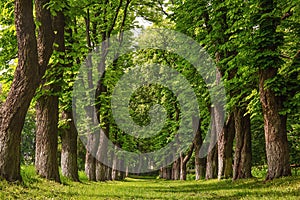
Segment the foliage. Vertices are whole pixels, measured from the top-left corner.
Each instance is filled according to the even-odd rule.
[[[300,58],[299,54],[300,38],[300,7],[299,0],[285,1],[274,0],[274,8],[261,9],[259,4],[269,1],[219,0],[180,0],[172,1],[130,0],[82,1],[66,0],[62,1],[52,0],[47,6],[55,17],[62,10],[66,21],[65,34],[65,52],[54,51],[42,85],[35,98],[45,94],[59,96],[60,102],[60,111],[72,110],[72,89],[80,67],[86,67],[87,54],[98,49],[102,42],[113,35],[118,35],[122,44],[122,31],[128,30],[135,27],[141,27],[136,23],[139,17],[152,23],[152,27],[160,27],[174,29],[191,37],[201,44],[216,61],[218,68],[222,72],[222,77],[227,93],[227,112],[231,113],[237,108],[244,108],[251,117],[253,165],[258,166],[266,164],[264,132],[263,128],[264,124],[258,90],[258,71],[276,68],[276,74],[270,79],[266,81],[265,87],[271,88],[277,95],[283,97],[284,107],[280,114],[288,116],[287,128],[291,160],[291,164],[299,164],[300,156],[300,140],[299,111],[300,105],[299,84]],[[207,108],[211,106],[207,87],[199,73],[184,59],[165,51],[154,49],[146,49],[121,56],[110,65],[106,66],[106,73],[103,79],[107,91],[100,95],[101,105],[99,113],[102,120],[110,124],[109,135],[111,140],[127,151],[140,152],[149,152],[164,146],[173,139],[179,126],[180,107],[174,94],[168,89],[158,85],[146,85],[132,92],[129,108],[130,116],[139,125],[146,125],[150,123],[149,113],[153,105],[158,104],[164,107],[168,116],[162,130],[154,137],[146,139],[138,139],[128,135],[118,128],[112,116],[110,102],[113,91],[120,78],[137,65],[157,64],[164,65],[176,70],[186,78],[196,93],[200,110],[202,134],[206,134],[210,120],[210,114]],[[0,4],[1,9],[0,22],[0,104],[4,101],[9,91],[17,60],[17,45],[14,21],[13,0],[3,0]],[[231,192],[223,194],[218,189],[216,193],[197,193],[195,182],[189,182],[182,186],[196,198],[201,194],[206,198],[227,197],[236,198],[239,194],[248,198],[258,198],[260,193],[256,194],[246,190],[244,193],[238,190],[248,184],[262,194],[272,191],[253,180],[227,185],[226,181],[219,183]],[[33,107],[34,100],[28,112],[22,135],[22,163],[29,164],[34,161],[34,145],[35,123]],[[113,182],[106,185],[98,184],[91,186],[110,191],[113,184],[123,190],[118,194],[101,193],[109,198],[133,197],[134,193],[126,192],[122,184]],[[173,186],[175,193],[178,189],[179,196],[186,197],[179,189],[179,182],[170,183],[161,181],[155,182],[150,181],[151,189],[155,194],[153,198],[167,198],[155,193],[162,182],[170,184],[171,189],[164,188],[167,194],[171,193]],[[46,192],[47,197],[59,198],[64,193],[75,199],[84,192],[80,190],[72,192],[70,187],[66,186],[61,190],[56,184],[52,189],[60,191],[56,193]],[[79,158],[79,168],[84,170],[84,146],[79,142],[78,154]],[[48,182],[43,181],[36,177],[27,179],[27,170],[23,175],[26,183],[36,184],[34,180],[49,186]],[[200,184],[203,189],[216,189],[217,182],[211,182]],[[27,185],[31,190],[16,188],[27,195],[36,195],[31,193],[35,186]],[[48,85],[55,85],[59,87],[59,91],[50,91],[41,88]],[[136,182],[141,184],[142,180],[127,179],[129,187],[134,187]],[[275,192],[270,194],[273,198],[287,193],[276,192],[278,188],[274,186]],[[66,128],[66,121],[60,119],[59,128]],[[79,186],[66,180],[66,185]],[[164,42],[161,38],[157,37],[155,42]],[[144,189],[142,184],[135,192]],[[195,191],[188,189],[189,183]],[[286,181],[297,182],[293,178]],[[91,193],[97,197],[99,193]],[[152,197],[150,193],[144,197]],[[261,190],[255,185],[261,185]],[[15,192],[16,197],[21,193]]]

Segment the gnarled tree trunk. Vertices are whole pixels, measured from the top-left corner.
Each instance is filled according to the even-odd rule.
[[[272,86],[266,87],[266,82],[271,79],[274,79],[277,75],[282,62],[279,53],[279,47],[284,41],[282,34],[277,31],[279,24],[279,19],[274,15],[274,11],[278,6],[278,2],[271,0],[259,0],[259,11],[258,15],[259,27],[258,37],[256,38],[258,42],[255,47],[260,55],[257,58],[256,63],[259,63],[259,82],[260,102],[261,102],[264,120],[264,127],[266,146],[266,150],[268,166],[268,171],[266,180],[271,180],[278,177],[291,175],[291,171],[289,163],[289,153],[287,136],[286,123],[287,118],[286,114],[280,114],[284,107],[285,96],[281,96],[272,90]]]
[[[275,94],[270,88],[268,89],[265,88],[265,81],[275,76],[276,72],[275,68],[270,70],[260,70],[260,85],[259,83],[260,90],[260,100],[263,108],[264,126],[266,145],[266,150],[268,166],[268,171],[267,175],[266,180],[271,180],[283,176],[287,176],[291,175],[291,171],[289,161],[289,153],[287,136],[286,125],[287,115],[280,115],[280,112],[283,108],[283,102],[281,97],[275,95]]]
[[[13,82],[6,101],[2,104],[0,114],[0,176],[10,181],[22,180],[20,173],[20,151],[21,133],[28,108],[42,77],[44,74],[50,57],[52,53],[53,37],[51,18],[49,10],[43,8],[48,1],[46,0],[36,2],[36,18],[41,24],[38,31],[39,33],[37,41],[35,34],[35,25],[33,17],[33,2],[30,0],[15,0],[15,21],[18,46],[18,65],[16,69]]]

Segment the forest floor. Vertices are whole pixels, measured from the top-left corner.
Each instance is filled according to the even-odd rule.
[[[286,178],[282,178],[265,183],[262,177],[232,182],[231,180],[211,180],[207,181],[203,180],[197,181],[190,180],[184,181],[170,181],[158,179],[154,177],[133,177],[127,178],[123,181],[93,182],[88,181],[83,172],[80,172],[81,183],[74,183],[62,177],[62,184],[60,184],[40,178],[35,175],[34,167],[22,167],[23,184],[14,184],[4,181],[0,181],[0,199],[90,199],[179,199],[300,199],[300,175]]]

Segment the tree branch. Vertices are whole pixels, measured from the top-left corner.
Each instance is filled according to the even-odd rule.
[[[121,8],[123,1],[124,0],[120,0],[120,2],[116,10],[116,14],[115,15],[112,23],[110,28],[107,33],[107,35],[109,38],[111,34],[116,23],[117,18],[119,14],[119,12]]]
[[[290,10],[295,7],[296,7],[296,5],[292,5],[294,6],[291,6],[287,12],[281,17],[281,20],[284,20],[292,16],[293,15],[293,11]]]
[[[169,14],[164,10],[162,1],[158,1],[158,5],[159,3],[160,8],[164,15],[165,14],[168,18]]]
[[[36,20],[41,24],[38,28],[37,46],[38,48],[38,59],[40,67],[39,71],[39,75],[43,76],[45,72],[48,65],[49,60],[52,54],[53,50],[54,37],[55,37],[52,25],[52,17],[50,12],[51,11],[44,6],[48,3],[49,3],[49,0],[40,0],[35,2],[36,12]]]

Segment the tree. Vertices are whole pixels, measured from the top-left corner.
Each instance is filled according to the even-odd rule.
[[[40,25],[38,31],[38,37],[36,40],[35,31],[35,25],[33,17],[33,5],[31,0],[15,0],[15,21],[18,44],[18,65],[16,69],[13,82],[10,91],[6,100],[1,107],[0,120],[0,176],[9,181],[21,180],[20,169],[20,152],[21,132],[27,111],[31,101],[45,71],[50,57],[52,53],[53,35],[51,24],[50,11],[44,8],[47,1],[37,1],[35,6],[36,8],[36,18]]]
[[[58,69],[63,66],[61,66],[60,62],[53,64],[52,62],[47,70],[44,78],[41,90],[42,95],[37,98],[36,107],[37,128],[36,135],[36,151],[35,166],[36,170],[39,175],[48,179],[53,180],[60,182],[59,172],[58,167],[58,155],[57,151],[58,143],[58,133],[59,111],[59,93],[61,89],[59,82],[62,77],[62,70]],[[56,33],[54,42],[56,46],[54,48],[55,52],[64,53],[65,49],[65,45],[64,30],[65,25],[64,16],[62,12],[58,12],[55,17],[53,17],[53,29]],[[61,54],[59,58],[63,59]],[[50,20],[52,16],[49,14]],[[49,24],[52,21],[48,21]]]
[[[256,46],[254,47],[257,53],[255,60],[259,68],[259,89],[264,121],[264,127],[266,143],[266,150],[268,166],[268,172],[266,180],[271,180],[278,177],[291,175],[291,171],[289,163],[289,154],[286,123],[287,123],[287,115],[281,113],[284,107],[283,105],[285,96],[277,95],[273,88],[267,82],[278,76],[278,71],[282,64],[282,60],[280,58],[279,48],[284,42],[282,33],[277,32],[277,28],[280,23],[280,17],[273,13],[277,5],[276,1],[270,0],[261,0],[257,2],[259,7],[256,17],[258,21],[258,28],[256,38]]]
[[[78,69],[79,59],[78,57],[70,56],[75,52],[79,52],[80,48],[75,50],[72,46],[76,43],[72,37],[74,32],[71,27],[70,27],[72,23],[68,16],[64,16],[65,28],[61,29],[61,33],[64,31],[68,35],[62,34],[65,41],[65,49],[63,53],[63,57],[64,63],[61,64],[65,70],[63,74],[63,78],[62,91],[63,93],[60,97],[60,110],[61,116],[59,124],[59,128],[60,132],[62,149],[61,152],[61,165],[62,175],[67,177],[74,181],[79,181],[78,170],[78,158],[77,154],[78,148],[78,133],[75,124],[75,120],[73,116],[72,103],[72,92],[74,80],[75,73]],[[59,14],[62,15],[62,13]]]

